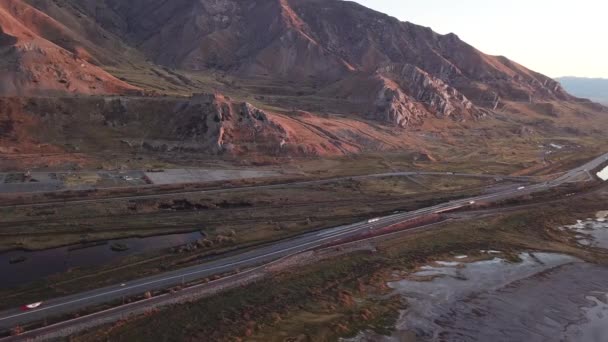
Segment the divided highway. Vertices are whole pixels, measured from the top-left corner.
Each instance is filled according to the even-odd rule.
[[[429,214],[446,212],[469,206],[473,202],[495,202],[518,197],[522,195],[544,191],[571,182],[575,182],[608,160],[608,152],[584,165],[570,171],[554,180],[525,187],[521,186],[491,194],[453,201],[414,211],[401,213],[366,221],[332,228],[317,232],[304,234],[298,237],[262,246],[252,250],[187,268],[172,271],[128,282],[64,297],[46,300],[38,309],[27,311],[16,309],[0,312],[0,330],[6,330],[20,324],[42,320],[46,318],[72,312],[95,305],[109,302],[133,295],[140,295],[148,291],[164,289],[215,275],[266,264],[283,257],[293,255],[328,244],[335,241],[351,238],[370,231]]]

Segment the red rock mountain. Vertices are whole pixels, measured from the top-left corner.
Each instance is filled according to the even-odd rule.
[[[484,112],[480,108],[494,108],[503,100],[528,101],[572,98],[552,79],[527,69],[503,57],[486,55],[462,41],[454,34],[440,35],[427,28],[398,20],[351,2],[338,0],[134,0],[62,0],[60,6],[49,0],[31,0],[37,11],[19,0],[3,0],[2,25],[8,37],[17,37],[18,42],[12,54],[19,56],[21,68],[31,70],[42,58],[37,50],[49,51],[44,58],[52,59],[55,67],[40,76],[16,76],[15,71],[2,78],[14,78],[4,89],[12,87],[61,89],[69,82],[68,90],[85,92],[120,91],[129,87],[83,61],[90,60],[103,64],[112,65],[112,48],[122,44],[133,48],[155,63],[171,68],[199,71],[222,71],[241,78],[268,79],[328,87],[335,95],[324,89],[328,96],[345,95],[344,90],[334,84],[358,83],[365,78],[363,93],[374,92],[367,102],[375,105],[374,116],[401,126],[420,121],[423,116],[436,113],[442,116],[478,116]],[[121,42],[104,46],[95,45],[96,51],[89,51],[92,42],[113,40]],[[352,88],[352,94],[346,94],[353,101],[357,90]],[[45,37],[63,48],[45,41]],[[34,40],[37,48],[31,48]],[[85,85],[93,81],[99,84]]]
[[[557,82],[547,77],[527,69],[505,58],[486,55],[462,41],[454,34],[440,35],[427,28],[398,20],[351,2],[336,0],[178,0],[171,1],[147,0],[122,1],[118,0],[94,0],[82,5],[84,11],[97,19],[102,26],[140,49],[150,58],[159,64],[191,70],[220,69],[251,77],[270,77],[296,80],[302,82],[312,78],[327,81],[334,81],[360,72],[373,74],[393,64],[412,65],[452,86],[471,99],[489,105],[498,97],[522,100],[533,98],[568,98]]]
[[[337,0],[134,0],[62,0],[61,11],[51,0],[31,0],[36,10],[22,0],[2,0],[1,25],[5,36],[17,38],[14,54],[21,56],[36,50],[48,50],[49,59],[57,59],[55,73],[61,74],[60,69],[78,70],[85,60],[111,54],[106,51],[86,51],[91,41],[99,40],[100,31],[109,32],[160,65],[187,70],[224,70],[242,77],[278,79],[301,83],[316,81],[325,84],[365,74],[383,84],[387,78],[393,82],[387,88],[409,82],[410,87],[399,87],[409,98],[427,104],[430,98],[421,99],[421,90],[412,83],[443,83],[448,86],[452,103],[465,97],[477,105],[492,107],[498,100],[569,99],[557,82],[504,58],[484,54],[462,41],[454,34],[440,35],[427,28],[408,23],[371,10],[352,2]],[[90,71],[81,73],[100,78],[108,87],[127,88],[125,84],[100,76],[101,71],[85,64]],[[83,15],[101,27],[98,31],[83,26]],[[81,74],[74,82],[74,90],[84,90],[80,84],[88,78]],[[39,57],[39,51],[35,57],[23,57],[21,63],[32,62]],[[431,92],[442,92],[433,85]],[[407,76],[419,78],[406,80]],[[3,45],[5,50],[10,39]],[[50,84],[39,88],[55,86]]]
[[[122,94],[148,90],[170,94],[223,92],[235,100],[228,100],[222,95],[211,95],[210,104],[200,107],[203,111],[190,132],[182,125],[193,118],[174,108],[170,112],[177,117],[171,128],[175,140],[191,139],[211,151],[221,150],[242,151],[255,149],[247,136],[255,137],[257,130],[273,146],[299,143],[298,154],[344,154],[365,150],[398,148],[409,139],[384,129],[444,127],[448,124],[475,121],[492,116],[500,110],[543,112],[554,103],[583,103],[562,89],[559,83],[503,57],[484,54],[452,34],[440,35],[427,28],[399,20],[348,1],[332,0],[0,0],[0,95],[44,95],[61,93]],[[157,141],[162,145],[169,137],[159,132]],[[215,125],[216,112],[222,113],[219,124]],[[245,101],[255,102],[257,110]],[[132,119],[126,126],[137,126]],[[159,144],[148,142],[151,149]],[[568,111],[578,113],[572,105]],[[146,107],[138,100],[138,108]],[[133,137],[137,131],[128,129]]]
[[[0,94],[11,95],[22,95],[60,93],[82,93],[86,94],[113,93],[136,91],[136,87],[119,80],[88,61],[89,55],[85,50],[76,45],[69,49],[58,45],[47,39],[50,35],[65,42],[74,41],[70,30],[49,16],[20,0],[0,0],[0,53],[2,57],[0,63]]]

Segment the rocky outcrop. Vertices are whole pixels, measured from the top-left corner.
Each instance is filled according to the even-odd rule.
[[[104,125],[131,134],[146,132],[145,139],[123,139],[130,148],[142,147],[146,149],[165,152],[170,151],[186,151],[219,154],[225,153],[238,154],[253,150],[277,151],[283,142],[289,140],[289,133],[267,113],[247,103],[234,101],[220,94],[201,94],[194,94],[189,100],[151,100],[107,99],[99,109]],[[155,118],[147,122],[142,122],[142,114]]]
[[[187,106],[196,110],[200,115],[191,116],[185,121],[177,123],[177,131],[179,136],[186,140],[192,140],[200,142],[209,150],[214,150],[218,152],[227,151],[234,153],[239,153],[247,151],[249,145],[256,144],[263,144],[269,146],[280,147],[282,142],[289,139],[287,131],[279,124],[271,119],[268,114],[245,102],[233,102],[227,97],[217,94],[198,94],[193,96]]]
[[[457,90],[439,79],[412,65],[407,64],[403,65],[391,65],[378,69],[376,78],[381,81],[382,87],[378,94],[374,116],[384,121],[402,127],[412,126],[421,124],[425,117],[448,118],[455,120],[462,120],[468,118],[478,118],[484,115],[485,111],[477,107]]]
[[[405,65],[393,65],[382,68],[378,71],[379,74],[393,79],[408,94],[415,100],[423,104],[429,112],[433,113],[438,117],[454,117],[475,116],[480,114],[479,110],[461,93],[441,80],[431,75],[417,67],[412,65],[407,64]]]
[[[242,161],[252,162],[276,157],[280,158],[348,155],[366,152],[408,149],[409,138],[400,134],[402,130],[351,117],[323,117],[305,112],[279,113],[263,110],[245,102],[233,100],[225,95],[217,94],[196,94],[190,98],[172,97],[55,97],[17,98],[10,100],[0,99],[0,103],[5,110],[0,111],[0,147],[8,149],[16,148],[23,153],[64,149],[84,154],[101,149],[133,153],[160,152],[171,155],[222,155],[230,158],[243,156]]]
[[[382,85],[375,102],[375,107],[368,115],[370,118],[403,128],[421,124],[428,113],[425,108],[420,105],[407,95],[403,91],[395,82],[389,79],[379,76],[378,78]]]
[[[441,80],[412,65],[406,64],[392,64],[379,69],[371,76],[354,78],[340,83],[333,88],[329,88],[328,93],[339,97],[347,94],[349,101],[374,104],[364,112],[368,118],[402,128],[420,126],[429,118],[444,119],[459,121],[470,119],[479,119],[487,114],[488,110],[475,105],[464,95]]]

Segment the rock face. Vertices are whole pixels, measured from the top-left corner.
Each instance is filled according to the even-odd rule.
[[[376,113],[380,115],[383,120],[401,127],[405,127],[421,123],[425,117],[432,116],[439,118],[449,117],[456,120],[462,120],[468,117],[478,117],[483,115],[484,111],[478,108],[461,93],[441,80],[410,64],[404,65],[392,65],[379,69],[376,76],[383,85],[376,102],[377,108]]]
[[[146,100],[142,99],[109,98],[102,101],[97,100],[85,106],[94,108],[93,117],[97,124],[105,126],[127,137],[122,141],[132,148],[141,147],[145,149],[165,152],[170,151],[206,152],[214,154],[220,154],[228,152],[232,154],[240,154],[251,150],[260,149],[268,151],[280,149],[281,141],[289,139],[288,133],[271,115],[254,107],[248,103],[234,101],[220,94],[196,94],[189,99]],[[38,105],[37,113],[41,113],[54,110],[44,105]],[[56,121],[70,120],[65,118]]]
[[[425,105],[431,113],[436,113],[437,117],[446,116],[461,116],[467,113],[475,113],[473,104],[462,94],[454,88],[448,85],[441,80],[412,65],[407,65],[401,66],[397,65],[383,68],[379,73],[392,77],[412,98],[412,99]]]
[[[0,153],[42,153],[55,153],[66,149],[72,150],[76,147],[81,154],[102,149],[130,152],[166,152],[237,156],[249,161],[267,157],[300,157],[349,155],[363,152],[400,150],[416,141],[407,136],[399,134],[402,130],[347,117],[326,118],[303,112],[283,114],[257,108],[249,103],[234,100],[219,94],[197,94],[189,98],[167,97],[60,97],[10,98],[0,97],[0,121]],[[98,137],[113,137],[104,140]]]
[[[381,85],[381,89],[378,92],[377,100],[375,102],[375,108],[370,112],[369,116],[380,121],[404,128],[413,125],[418,125],[422,123],[427,112],[424,107],[417,103],[402,90],[397,83],[389,79],[379,76],[378,79]]]
[[[26,99],[20,98],[0,98],[0,147],[7,153],[13,150],[17,152],[42,152],[41,145],[46,142],[31,138],[29,132],[39,131],[40,135],[39,139],[45,139],[48,134],[65,137],[68,141],[56,141],[65,146],[74,144],[70,141],[72,129],[80,131],[81,127],[94,127],[94,131],[86,134],[104,134],[120,137],[122,144],[133,150],[146,150],[168,152],[202,152],[210,154],[225,154],[239,155],[253,151],[263,151],[268,154],[279,154],[291,138],[285,127],[276,120],[276,114],[264,112],[247,103],[234,101],[220,94],[198,94],[190,98],[162,98],[156,99],[117,97],[90,97],[56,98],[46,97]],[[45,151],[60,151],[48,145]]]
[[[193,115],[177,125],[178,136],[207,145],[207,150],[212,149],[218,152],[227,151],[235,153],[245,152],[248,144],[254,144],[258,142],[280,148],[281,142],[289,138],[285,129],[279,124],[271,119],[269,115],[248,103],[231,101],[227,97],[216,94],[200,94],[193,96],[187,107],[195,107],[199,115]]]

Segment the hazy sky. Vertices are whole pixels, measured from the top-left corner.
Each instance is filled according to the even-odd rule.
[[[608,0],[417,0],[354,0],[366,6],[406,21],[425,26],[429,26],[440,33],[454,32],[462,39],[486,53],[506,56],[527,67],[552,77],[567,76],[601,77],[608,78]]]

